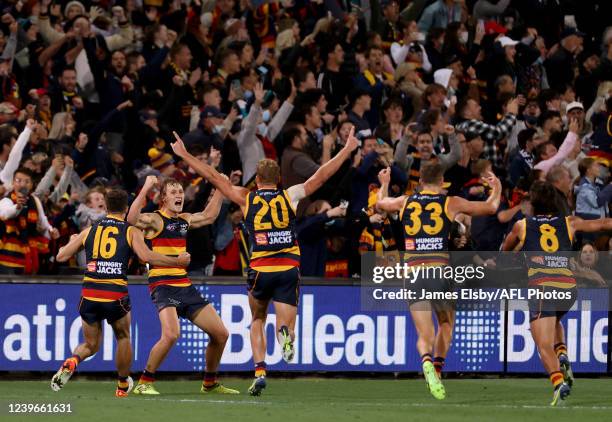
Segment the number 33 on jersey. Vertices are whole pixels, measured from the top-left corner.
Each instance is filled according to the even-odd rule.
[[[447,196],[443,194],[427,191],[423,191],[407,198],[404,207],[400,213],[400,218],[404,229],[405,247],[406,251],[448,251],[449,234],[452,222],[449,218],[446,211],[447,201]]]

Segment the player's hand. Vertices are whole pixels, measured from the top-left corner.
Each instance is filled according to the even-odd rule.
[[[186,156],[188,153],[185,146],[183,141],[175,131],[173,131],[173,134],[176,140],[176,142],[170,144],[174,153],[178,156],[182,158]]]
[[[385,169],[381,170],[378,174],[378,179],[380,184],[383,185],[387,185],[390,183],[391,177],[391,172],[390,167],[386,167]]]
[[[369,219],[370,223],[373,224],[379,224],[383,223],[385,218],[382,214],[376,213],[377,214],[373,214]]]
[[[352,152],[359,147],[359,141],[354,135],[355,128],[356,127],[352,126],[349,133],[346,144],[345,144],[344,148],[348,150],[348,152]]]
[[[482,180],[484,181],[496,191],[501,191],[501,183],[499,179],[491,172],[487,172],[483,177],[482,175]]]
[[[158,181],[157,177],[153,175],[150,175],[146,177],[145,182],[143,186],[143,190],[146,192],[150,191],[158,182]]]
[[[188,266],[190,262],[191,256],[190,254],[185,252],[186,253],[181,253],[177,258],[178,265],[181,267],[188,267]]]
[[[60,236],[59,230],[56,228],[51,228],[49,232],[50,235],[52,240],[57,240]]]

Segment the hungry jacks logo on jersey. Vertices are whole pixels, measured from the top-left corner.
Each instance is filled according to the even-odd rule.
[[[268,245],[268,241],[267,234],[265,233],[255,233],[255,241],[257,245],[265,246]]]

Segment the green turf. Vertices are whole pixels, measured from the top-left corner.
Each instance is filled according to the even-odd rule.
[[[225,386],[237,388],[243,393],[238,396],[204,396],[199,393],[198,381],[159,381],[155,384],[162,395],[154,397],[131,396],[125,399],[115,399],[114,394],[115,384],[109,381],[72,380],[59,393],[51,392],[48,381],[0,381],[0,421],[32,420],[59,420],[63,417],[35,416],[6,416],[8,402],[50,403],[71,402],[74,414],[68,420],[108,422],[138,420],[147,421],[181,422],[194,420],[212,422],[257,421],[282,422],[313,421],[321,422],[366,421],[490,421],[587,422],[612,420],[612,379],[578,379],[566,406],[562,408],[549,408],[551,389],[547,379],[480,379],[446,380],[447,400],[437,401],[430,396],[422,380],[310,379],[276,379],[269,377],[268,387],[260,397],[249,397],[246,392],[251,380],[241,379],[223,379]]]

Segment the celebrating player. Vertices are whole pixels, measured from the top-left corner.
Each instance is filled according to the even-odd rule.
[[[226,388],[217,381],[217,369],[229,334],[221,319],[211,304],[200,295],[189,279],[184,268],[176,266],[153,266],[149,269],[148,278],[151,297],[158,310],[161,327],[161,337],[151,350],[145,369],[135,389],[135,394],[156,395],[160,393],[154,388],[155,373],[180,335],[179,316],[187,319],[208,334],[210,340],[206,349],[206,366],[201,393],[240,394],[237,390]],[[202,227],[212,223],[218,215],[222,200],[221,192],[216,191],[205,210],[198,213],[182,213],[184,198],[183,186],[175,179],[167,179],[161,184],[160,194],[161,208],[153,213],[140,214],[141,209],[146,203],[147,194],[157,183],[156,177],[148,176],[128,215],[128,220],[144,231],[146,240],[152,247],[153,251],[169,256],[177,256],[186,251],[186,240],[187,230]]]
[[[146,246],[142,232],[124,221],[128,206],[127,193],[118,189],[108,189],[105,194],[108,215],[72,238],[68,244],[61,248],[57,256],[57,261],[64,262],[77,253],[81,247],[85,247],[87,262],[87,268],[83,280],[82,297],[79,307],[82,323],[84,343],[79,344],[70,358],[66,359],[51,381],[51,388],[58,392],[68,381],[75,371],[78,364],[98,351],[102,335],[102,321],[106,319],[113,329],[117,343],[116,362],[118,373],[117,397],[126,397],[131,389],[134,381],[129,376],[132,354],[130,338],[130,325],[131,315],[127,284],[127,271],[132,249],[142,261],[157,265],[185,267],[189,264],[190,256],[186,253],[182,253],[176,257],[169,257],[153,252]]]
[[[442,191],[444,168],[437,163],[427,163],[421,168],[420,179],[420,192],[413,195],[394,198],[380,198],[376,205],[379,210],[390,213],[399,212],[404,230],[406,257],[410,265],[418,265],[426,262],[428,267],[447,265],[449,261],[448,252],[449,235],[452,223],[459,213],[474,216],[495,214],[499,206],[501,191],[501,182],[490,172],[483,178],[492,189],[487,201],[468,201],[462,198],[446,196]],[[417,349],[421,357],[423,373],[431,394],[437,399],[444,399],[446,395],[444,387],[436,372],[432,356],[432,352],[439,363],[443,363],[451,343],[454,323],[454,312],[452,304],[426,301],[417,292],[418,299],[410,301],[409,308],[417,333]],[[444,279],[434,280],[420,280],[415,283],[416,291],[447,291],[451,289],[450,282]],[[437,317],[438,331],[436,335],[431,313],[432,309]],[[433,242],[435,252],[424,253],[419,251],[430,250]]]
[[[352,128],[345,146],[335,157],[322,166],[304,183],[292,186],[286,190],[281,190],[277,187],[280,182],[280,168],[274,160],[264,159],[258,163],[256,175],[257,190],[252,192],[242,187],[235,187],[212,167],[202,162],[187,152],[181,139],[174,133],[177,140],[172,146],[175,153],[197,172],[208,180],[229,199],[239,205],[243,210],[252,248],[247,281],[249,293],[249,303],[252,314],[252,322],[250,332],[251,343],[255,365],[255,378],[249,389],[251,395],[258,396],[266,386],[266,366],[265,361],[266,345],[264,329],[270,299],[275,305],[277,328],[277,338],[282,347],[283,360],[291,362],[294,356],[294,331],[299,295],[299,265],[300,253],[295,231],[295,211],[300,200],[316,191],[334,174],[358,146],[358,140],[353,136],[354,128]],[[304,127],[300,127],[302,137],[306,136]]]
[[[530,189],[530,199],[534,215],[516,222],[502,245],[503,251],[524,251],[528,273],[528,285],[539,290],[543,293],[563,293],[559,297],[569,297],[569,299],[547,300],[537,296],[529,300],[530,326],[532,335],[539,352],[544,368],[548,372],[553,388],[553,399],[550,406],[557,406],[569,396],[573,379],[569,360],[566,353],[554,353],[566,350],[562,335],[563,331],[560,321],[576,300],[576,281],[570,268],[567,252],[571,251],[575,232],[595,232],[605,230],[612,230],[612,219],[584,220],[574,216],[561,216],[555,204],[555,187],[545,182],[535,182]]]

